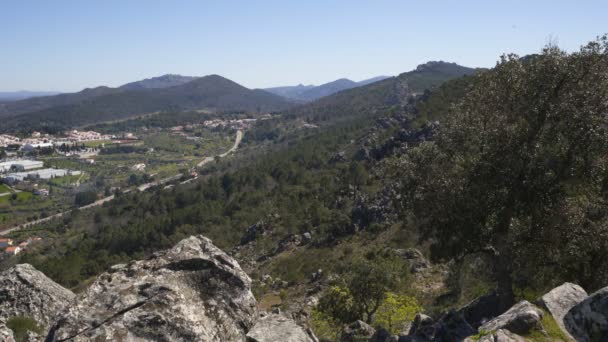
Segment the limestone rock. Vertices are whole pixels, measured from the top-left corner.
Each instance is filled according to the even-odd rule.
[[[181,241],[171,249],[156,253],[147,260],[132,262],[125,266],[114,268],[112,273],[104,273],[79,297],[77,303],[65,312],[49,332],[46,341],[58,341],[66,339],[77,341],[237,341],[244,341],[246,332],[253,326],[258,316],[255,299],[251,292],[251,280],[235,260],[213,245],[210,240],[202,236],[193,237]]]
[[[417,336],[418,338],[430,341],[434,335],[434,323],[433,319],[429,316],[419,313],[415,317],[409,332],[409,336]]]
[[[506,329],[516,334],[525,334],[534,329],[544,330],[541,323],[543,312],[538,308],[529,302],[524,300],[516,304],[504,313],[480,326],[479,331],[495,331],[499,329]]]
[[[366,323],[360,320],[358,320],[345,327],[342,333],[340,338],[340,342],[353,342],[371,338],[375,334],[375,329]]]
[[[15,342],[13,333],[7,326],[2,323],[0,323],[0,342]]]
[[[272,314],[260,319],[247,334],[247,342],[254,342],[318,342],[318,340],[311,330],[306,330],[298,325],[292,319],[276,314]]]
[[[540,305],[550,312],[561,329],[567,334],[569,333],[564,324],[564,318],[570,309],[571,309],[576,305],[584,300],[588,295],[584,289],[578,285],[567,282],[558,287],[555,288],[541,297],[539,301]]]
[[[74,300],[75,296],[72,292],[64,288],[47,277],[32,266],[28,264],[20,264],[0,273],[0,322],[6,322],[9,318],[17,316],[23,316],[28,317],[36,321],[39,326],[44,329],[53,323],[56,317],[57,313],[65,309]]]
[[[490,334],[486,335],[479,338],[476,342],[525,342],[526,340],[522,337],[511,332],[505,329],[500,329]],[[469,337],[463,341],[467,342],[475,342],[475,340]]]
[[[595,341],[604,341],[608,340],[608,286],[592,294],[567,312],[564,318],[564,324],[569,333],[578,341],[582,342]]]

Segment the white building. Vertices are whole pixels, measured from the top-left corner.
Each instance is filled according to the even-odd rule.
[[[50,168],[46,169],[34,170],[22,172],[9,173],[3,177],[4,182],[11,184],[21,182],[27,179],[33,179],[31,180],[40,179],[47,180],[59,177],[74,175],[79,175],[82,173],[79,171],[74,171],[63,169],[55,169]]]
[[[43,161],[25,160],[13,160],[11,161],[0,162],[0,173],[12,171],[26,171],[43,167]]]

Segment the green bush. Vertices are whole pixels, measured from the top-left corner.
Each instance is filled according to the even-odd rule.
[[[7,321],[6,326],[13,331],[16,341],[24,341],[26,337],[27,332],[30,331],[34,332],[38,334],[42,334],[42,328],[38,326],[37,322],[33,319],[29,317],[25,316],[16,316],[12,317]]]

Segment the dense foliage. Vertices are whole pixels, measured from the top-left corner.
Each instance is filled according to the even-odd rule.
[[[400,165],[407,198],[422,230],[436,241],[434,255],[439,258],[452,258],[475,252],[490,253],[495,259],[495,270],[498,287],[506,308],[513,300],[512,284],[515,279],[523,286],[533,286],[532,282],[571,280],[592,289],[608,283],[608,269],[597,266],[608,250],[608,236],[606,196],[606,152],[608,144],[608,40],[604,38],[584,47],[578,52],[569,54],[553,46],[546,47],[541,55],[523,59],[513,55],[505,56],[494,69],[476,76],[462,102],[442,121],[435,140],[411,150]]]

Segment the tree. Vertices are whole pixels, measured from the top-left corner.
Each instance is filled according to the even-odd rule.
[[[434,238],[433,256],[441,258],[460,257],[468,253],[489,252],[494,258],[497,287],[503,309],[508,308],[514,301],[512,285],[514,266],[525,263],[524,254],[530,256],[529,246],[556,246],[553,238],[563,232],[555,221],[573,196],[602,196],[606,163],[608,112],[608,39],[604,37],[571,54],[552,46],[546,47],[540,55],[521,58],[515,55],[504,56],[494,69],[476,76],[464,100],[451,111],[438,130],[435,142],[425,143],[409,152],[402,165],[405,196],[426,236]]]
[[[385,299],[387,293],[397,288],[401,282],[399,269],[392,258],[377,257],[373,260],[357,259],[348,265],[348,271],[341,286],[335,286],[329,289],[321,299],[317,309],[321,312],[327,314],[340,323],[347,324],[359,319],[371,324],[375,314]]]
[[[378,309],[376,315],[373,325],[383,327],[391,333],[396,335],[404,330],[409,322],[413,321],[417,313],[423,311],[421,306],[418,303],[415,298],[409,296],[392,293],[387,293],[383,302]]]

